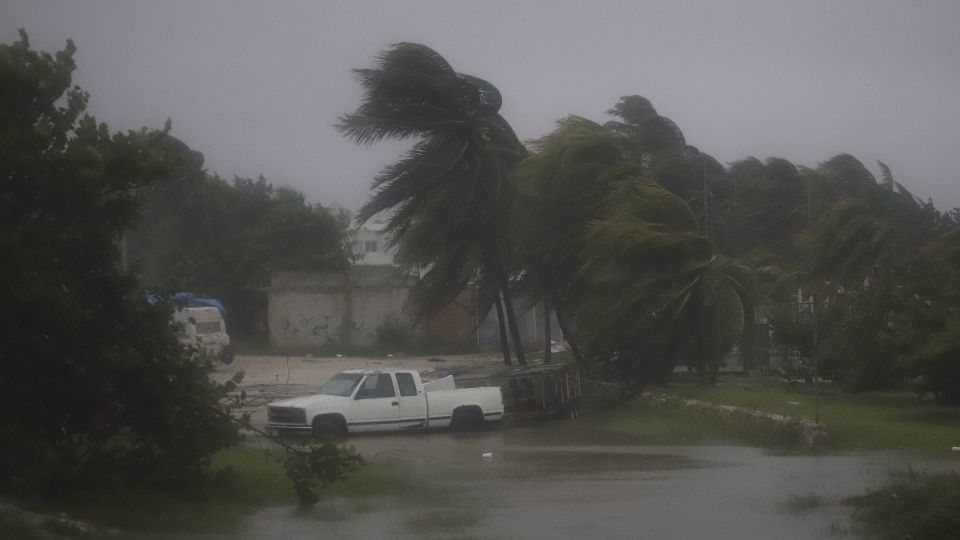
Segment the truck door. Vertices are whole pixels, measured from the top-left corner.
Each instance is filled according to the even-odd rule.
[[[395,373],[400,396],[399,400],[401,428],[417,428],[426,427],[427,419],[427,401],[423,389],[417,383],[412,374],[408,373]]]
[[[375,431],[399,429],[399,404],[392,378],[389,373],[375,373],[366,376],[355,394],[351,417],[348,421],[350,431]]]

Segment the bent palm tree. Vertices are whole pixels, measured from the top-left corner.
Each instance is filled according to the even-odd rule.
[[[527,152],[509,125],[498,113],[501,103],[500,91],[484,80],[455,72],[445,58],[426,46],[402,42],[382,53],[375,68],[354,71],[365,93],[358,110],[341,118],[338,128],[346,136],[360,144],[371,144],[384,138],[415,139],[415,144],[400,161],[385,168],[373,181],[374,193],[357,215],[360,222],[388,210],[387,241],[397,248],[398,259],[403,267],[426,269],[411,293],[411,299],[421,315],[449,303],[476,278],[483,314],[503,296],[519,362],[525,361],[508,288],[511,270],[510,247],[505,229],[505,213],[514,195],[505,178]],[[509,363],[509,350],[504,348],[505,362]]]
[[[532,293],[556,305],[558,314],[573,314],[586,349],[594,357],[617,350],[620,376],[639,383],[663,378],[676,364],[680,332],[696,330],[689,342],[704,342],[703,353],[729,350],[732,337],[742,335],[747,309],[739,294],[731,301],[730,281],[714,274],[712,243],[698,233],[697,217],[688,204],[646,176],[638,157],[644,154],[636,140],[579,117],[562,119],[555,131],[535,143],[535,150],[518,168],[519,192],[514,228],[518,231],[524,267]],[[716,364],[708,358],[703,364]]]

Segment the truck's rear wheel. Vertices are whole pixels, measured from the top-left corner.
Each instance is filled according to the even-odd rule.
[[[474,407],[463,407],[455,410],[452,415],[450,427],[454,430],[459,431],[464,431],[478,429],[483,423],[484,419],[481,409]]]

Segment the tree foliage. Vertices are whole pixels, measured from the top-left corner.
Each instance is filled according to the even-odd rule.
[[[652,110],[647,101],[634,95],[620,104],[631,124],[601,126],[579,117],[569,117],[559,122],[555,131],[534,143],[534,151],[518,168],[519,193],[514,221],[527,284],[534,297],[546,299],[574,318],[589,357],[612,357],[616,377],[638,384],[664,380],[682,358],[680,343],[691,338],[702,347],[683,361],[698,366],[712,365],[742,337],[748,312],[749,278],[738,288],[730,274],[721,270],[734,268],[715,260],[713,244],[700,234],[697,215],[685,201],[655,181],[655,170],[644,166],[656,161],[664,145],[683,143],[676,126],[656,116],[650,116],[652,125],[674,127],[653,132],[669,138],[663,146],[646,135],[643,116]]]
[[[498,114],[502,99],[498,90],[487,81],[455,71],[440,54],[421,44],[400,43],[382,53],[375,68],[354,71],[364,92],[362,102],[356,111],[341,118],[338,128],[347,137],[360,144],[370,144],[386,138],[413,139],[415,144],[400,161],[385,168],[373,181],[373,195],[357,214],[360,223],[381,212],[388,212],[387,225],[388,242],[397,248],[397,258],[404,267],[424,270],[411,292],[411,300],[421,314],[449,304],[473,279],[479,282],[481,313],[486,313],[497,297],[509,302],[509,278],[515,268],[505,220],[514,195],[507,177],[526,152],[507,122]],[[506,307],[519,359],[523,357],[511,304]]]
[[[244,337],[261,337],[265,330],[265,301],[260,290],[269,285],[269,273],[280,271],[319,271],[342,270],[349,264],[350,250],[347,234],[349,220],[345,213],[308,203],[301,192],[285,187],[274,187],[262,175],[257,179],[235,178],[231,183],[202,169],[203,156],[170,136],[167,142],[169,151],[181,156],[184,165],[142,190],[144,219],[128,234],[129,256],[132,267],[139,271],[144,287],[154,291],[189,291],[221,299],[227,307],[230,331]]]
[[[0,488],[25,491],[58,491],[79,483],[119,480],[183,483],[203,471],[212,452],[236,441],[237,431],[216,407],[222,389],[207,378],[205,368],[186,358],[175,339],[168,310],[147,305],[132,276],[119,270],[119,237],[138,220],[138,191],[177,166],[177,157],[164,150],[165,132],[145,130],[114,134],[84,113],[88,95],[72,84],[74,44],[53,55],[32,50],[24,31],[17,43],[0,45],[0,200],[0,249],[5,255],[0,270],[0,442],[5,458],[0,465]]]

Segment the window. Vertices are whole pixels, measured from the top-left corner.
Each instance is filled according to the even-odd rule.
[[[369,240],[364,243],[365,252],[369,253],[372,252],[376,252],[378,248],[377,241],[375,240]]]
[[[220,321],[205,321],[201,322],[196,322],[196,332],[199,334],[208,334],[217,333],[221,331]]]
[[[415,396],[418,394],[416,385],[411,374],[407,373],[397,373],[396,375],[400,393],[401,396]]]
[[[356,395],[356,399],[388,398],[396,396],[392,381],[388,374],[379,373],[370,375],[365,379]]]
[[[336,375],[321,387],[319,391],[320,394],[339,396],[350,396],[362,377],[360,374],[353,374],[341,373]]]

